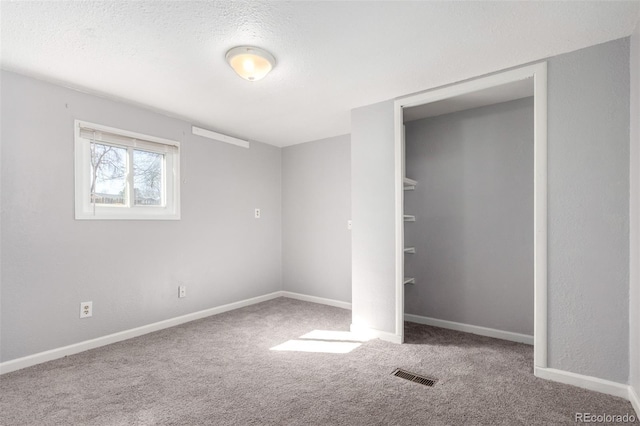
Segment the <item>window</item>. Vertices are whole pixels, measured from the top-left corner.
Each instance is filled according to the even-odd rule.
[[[75,127],[75,219],[180,219],[179,196],[179,160],[180,146],[179,142],[163,139],[76,120]]]

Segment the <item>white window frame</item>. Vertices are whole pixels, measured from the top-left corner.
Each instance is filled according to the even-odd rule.
[[[180,220],[180,146],[179,142],[115,128],[79,120],[75,120],[74,125],[75,155],[75,219],[80,220]],[[92,138],[88,137],[86,129],[92,129],[97,136],[93,139],[95,143],[103,143],[127,149],[129,159],[133,149],[155,152],[163,154],[165,159],[163,182],[163,198],[164,204],[160,206],[146,205],[135,205],[132,198],[133,190],[133,173],[127,173],[125,194],[128,194],[126,205],[115,205],[95,204],[91,202],[90,186],[91,178],[91,148]]]

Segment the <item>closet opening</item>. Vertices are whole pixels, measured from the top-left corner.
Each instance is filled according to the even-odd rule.
[[[526,343],[534,345],[534,368],[545,368],[547,363],[547,246],[546,63],[540,63],[408,96],[395,101],[396,267],[396,334],[404,341],[404,320]]]

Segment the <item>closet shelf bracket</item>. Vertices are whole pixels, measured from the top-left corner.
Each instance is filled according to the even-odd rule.
[[[405,177],[403,180],[403,186],[404,190],[414,190],[417,184],[417,181]]]

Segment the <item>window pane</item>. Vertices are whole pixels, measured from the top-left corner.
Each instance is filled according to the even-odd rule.
[[[162,198],[164,158],[164,154],[138,150],[134,150],[133,155],[134,183],[134,201],[135,205],[162,205]]]
[[[126,174],[126,166],[127,150],[123,148],[104,144],[91,143],[91,202],[98,204],[108,204],[125,205]]]

